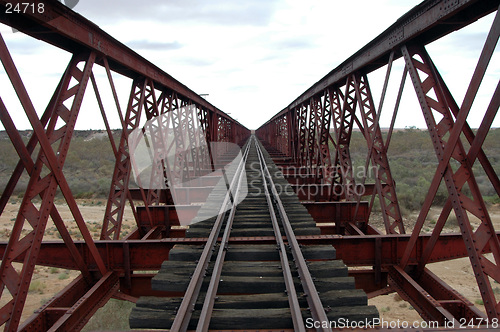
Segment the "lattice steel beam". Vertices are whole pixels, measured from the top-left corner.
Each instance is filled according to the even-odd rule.
[[[118,239],[120,235],[121,224],[126,203],[128,199],[127,195],[131,169],[130,158],[127,144],[128,134],[139,126],[145,95],[146,81],[142,79],[133,82],[130,97],[125,116],[116,160],[115,167],[111,183],[111,188],[108,199],[100,239]]]
[[[53,329],[66,330],[79,329],[102,302],[107,300],[116,290],[117,274],[108,271],[87,227],[62,171],[87,84],[91,81],[116,161],[101,237],[107,239],[119,239],[124,207],[129,203],[137,221],[137,216],[131,194],[128,189],[130,173],[130,158],[128,154],[127,135],[139,125],[142,111],[149,120],[158,115],[160,105],[164,106],[165,92],[172,94],[185,105],[192,105],[196,111],[203,110],[202,126],[208,142],[210,138],[239,143],[249,135],[249,131],[240,124],[163,71],[153,65],[82,17],[58,2],[49,0],[44,2],[44,16],[27,13],[8,15],[5,10],[1,10],[0,21],[27,34],[66,50],[74,55],[42,117],[38,117],[4,42],[0,39],[0,57],[34,132],[27,144],[23,142],[6,107],[0,101],[0,118],[20,158],[17,166],[0,200],[0,213],[3,211],[22,173],[26,170],[30,178],[10,239],[3,254],[0,282],[0,294],[7,288],[12,298],[0,310],[0,324],[5,324],[6,331],[17,329],[31,278],[39,257],[43,235],[48,219],[52,219],[62,238],[72,263],[82,273],[78,283],[86,286],[72,296],[73,302],[67,312],[60,307],[45,308],[34,321],[34,325],[24,325],[28,329],[32,326],[48,326],[58,320]],[[115,144],[104,106],[92,69],[95,64],[104,66],[118,114],[123,127],[119,146]],[[88,248],[88,252],[82,257],[54,204],[54,195],[58,189],[62,193]],[[121,112],[116,89],[112,77],[112,72],[121,74],[134,80],[129,104],[123,117]],[[188,114],[188,125],[183,127],[189,132],[189,144],[195,144],[195,114]],[[143,201],[148,205],[158,203],[158,193],[148,191],[149,198],[142,192]],[[21,1],[0,1],[0,8],[4,9],[7,3],[15,5]],[[23,263],[19,272],[11,265],[14,261]],[[32,154],[38,146],[40,153],[33,159]],[[58,298],[51,302],[60,304],[62,299]],[[24,228],[29,229],[28,234],[20,233]],[[156,91],[162,91],[162,96],[156,96]],[[193,167],[199,166],[193,158]],[[217,129],[218,122],[224,124]],[[41,197],[40,203],[36,202]]]
[[[391,174],[386,147],[382,136],[382,132],[377,122],[376,111],[366,75],[362,75],[356,74],[354,78],[356,90],[356,94],[362,119],[367,144],[371,149],[370,153],[372,165],[376,167],[376,173],[375,180],[381,208],[383,212],[382,214],[387,234],[396,233],[396,229],[400,233],[404,233],[404,228],[403,221],[397,198],[394,181]],[[365,168],[365,173],[369,171]]]
[[[20,318],[25,302],[45,229],[50,213],[53,209],[56,190],[60,188],[86,241],[92,245],[93,241],[82,217],[61,170],[65,161],[87,83],[89,79],[96,55],[92,53],[87,55],[74,56],[64,75],[54,110],[45,131],[33,108],[25,104],[25,111],[33,127],[41,147],[40,151],[30,175],[30,180],[11,234],[8,246],[8,250],[4,255],[0,268],[1,293],[6,287],[13,298],[0,309],[0,324],[6,323],[5,329],[16,329],[20,322]],[[20,255],[25,255],[24,264],[18,273],[11,263]],[[106,269],[99,255],[94,248],[93,256],[100,268],[100,273],[105,273]],[[25,225],[33,230],[21,238],[21,231]],[[39,195],[43,198],[39,207],[34,201]],[[77,66],[81,62],[85,62],[84,71],[80,70]],[[79,82],[74,86],[69,86],[71,79]],[[5,64],[9,61],[5,56],[2,60]],[[71,108],[67,107],[64,102],[71,103]],[[57,146],[57,152],[53,150],[52,146]],[[15,70],[11,67],[11,71],[14,76]],[[44,169],[48,174],[42,176]],[[69,236],[66,241],[72,241]],[[63,126],[57,127],[61,122]],[[59,224],[59,228],[65,227]]]
[[[489,277],[500,282],[500,269],[498,265],[500,261],[500,244],[497,238],[492,235],[495,231],[486,206],[476,182],[471,162],[467,157],[467,153],[460,139],[468,112],[466,108],[459,112],[459,117],[455,120],[443,94],[444,87],[439,84],[443,82],[437,77],[437,71],[425,49],[417,46],[403,47],[403,52],[407,66],[427,123],[437,157],[440,161],[428,195],[414,231],[418,232],[430,206],[443,177],[450,196],[450,204],[455,213],[466,244],[473,269],[489,318],[495,318],[500,317],[500,312],[492,288]],[[487,259],[482,252],[486,245],[490,246],[494,258],[494,262]],[[469,214],[478,218],[482,224],[474,230],[471,224]],[[450,163],[450,158],[460,166],[455,171]],[[496,114],[500,100],[496,97],[494,109]],[[468,196],[462,189],[469,187],[472,197]],[[445,212],[445,217],[440,219],[441,225],[447,216]]]

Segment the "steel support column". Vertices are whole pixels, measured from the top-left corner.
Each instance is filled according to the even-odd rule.
[[[100,239],[119,239],[124,210],[128,196],[127,195],[131,169],[130,158],[127,140],[130,133],[139,126],[140,118],[144,102],[146,83],[145,79],[138,79],[133,82],[130,96],[124,120],[114,171],[111,183],[111,187],[104,217]]]
[[[404,233],[404,226],[395,189],[395,183],[392,177],[387,156],[386,146],[383,139],[381,130],[379,125],[376,121],[376,112],[367,77],[368,76],[356,74],[354,77],[354,82],[363,124],[365,136],[368,146],[371,147],[370,155],[372,164],[376,169],[375,180],[386,231],[387,234],[396,233],[396,229],[400,233]],[[368,173],[368,168],[363,171]]]
[[[327,89],[324,94],[320,117],[319,116],[318,143],[318,149],[317,154],[318,166],[319,168],[317,174],[319,179],[324,183],[331,183],[330,174],[332,161],[331,160],[329,143],[330,139],[330,127],[332,119],[332,95],[331,97],[332,89]]]
[[[353,200],[356,188],[352,164],[349,147],[357,105],[357,100],[355,84],[353,76],[351,74],[347,79],[345,86],[345,92],[343,95],[340,90],[337,90],[337,98],[342,98],[342,107],[336,110],[340,111],[340,117],[337,113],[334,123],[336,136],[335,171],[340,173],[342,181],[342,187],[343,195],[346,200]],[[332,186],[332,194],[334,194],[333,190],[336,190],[335,186]]]

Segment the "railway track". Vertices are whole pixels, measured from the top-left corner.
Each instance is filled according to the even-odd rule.
[[[155,290],[166,291],[176,296],[159,298],[151,297],[140,297],[130,316],[130,327],[145,329],[170,329],[174,331],[190,330],[205,331],[209,330],[280,329],[303,331],[314,321],[363,321],[378,317],[378,313],[375,307],[367,305],[367,297],[363,291],[354,289],[354,279],[347,276],[347,267],[340,261],[335,259],[335,248],[327,245],[299,246],[295,235],[315,235],[320,233],[313,220],[259,142],[252,136],[245,146],[242,159],[227,170],[229,181],[221,181],[210,195],[223,197],[222,206],[212,206],[210,197],[186,233],[186,237],[199,237],[208,238],[206,246],[188,245],[177,245],[170,251],[169,260],[164,262],[161,269],[151,284]],[[275,244],[259,241],[259,237],[270,237],[277,239]],[[231,240],[236,238],[249,238],[247,244]],[[327,331],[331,329],[321,327],[316,330]]]

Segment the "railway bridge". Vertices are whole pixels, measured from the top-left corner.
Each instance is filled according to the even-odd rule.
[[[22,137],[13,118],[18,109],[9,109],[0,98],[0,121],[20,159],[0,197],[0,216],[4,212],[23,174],[29,180],[8,239],[0,244],[0,323],[6,331],[69,331],[82,329],[96,311],[112,298],[137,303],[130,316],[130,327],[143,329],[200,330],[331,330],[330,326],[308,322],[375,320],[379,315],[375,307],[367,305],[367,299],[396,292],[413,306],[423,319],[444,323],[464,320],[490,328],[500,317],[500,307],[493,286],[500,281],[500,242],[472,165],[479,166],[499,196],[500,181],[483,145],[500,103],[498,84],[486,101],[481,125],[474,131],[467,121],[474,102],[484,96],[477,94],[494,54],[500,31],[499,3],[491,0],[425,0],[308,89],[254,132],[57,0],[34,1],[43,11],[6,12],[21,1],[0,1],[0,23],[73,54],[45,110],[36,110],[12,53],[0,35],[0,58],[6,75],[32,128],[28,138]],[[64,169],[78,117],[83,116],[82,99],[93,92],[116,161],[98,238],[90,232],[84,213],[76,201]],[[403,90],[414,89],[416,106],[424,117],[436,157],[436,170],[414,226],[405,224],[398,200],[397,184],[391,173],[388,151],[402,98]],[[471,78],[464,78],[465,98],[456,101],[425,47],[489,14],[495,16]],[[78,276],[30,316],[23,315],[37,265],[78,271]],[[427,264],[451,260],[468,256],[484,307],[483,311],[427,268]],[[365,169],[374,169],[374,176],[354,174],[350,146],[353,129],[360,131],[366,144]],[[448,197],[430,231],[422,230],[440,185],[445,187]],[[55,202],[56,195],[62,196],[80,233],[79,240],[71,233]],[[115,76],[125,76],[132,82],[127,105],[120,105]],[[385,132],[380,126],[381,112],[394,96],[391,127]],[[112,101],[111,105],[101,98],[102,87],[94,72],[103,71]],[[119,139],[115,139],[107,117],[117,113],[121,124]],[[393,92],[389,80],[397,64],[403,68],[399,86]],[[60,236],[60,241],[44,238],[48,222],[53,222]],[[455,215],[460,232],[448,233],[443,230],[450,215]],[[126,210],[132,214],[136,226],[128,231],[122,227]],[[373,225],[374,206],[380,206],[381,228]],[[383,82],[373,83],[370,73],[384,71]],[[377,85],[382,95],[375,99],[371,89]]]

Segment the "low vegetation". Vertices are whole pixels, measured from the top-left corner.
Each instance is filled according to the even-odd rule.
[[[400,205],[404,213],[419,210],[425,198],[436,169],[438,162],[429,134],[426,130],[420,130],[413,128],[401,129],[393,133],[388,153],[392,175],[396,183],[397,193]],[[90,131],[76,131],[70,147],[63,171],[73,193],[76,198],[107,198],[114,167],[114,156],[108,137],[104,131]],[[5,132],[0,132],[0,192],[5,187],[19,159],[8,137]],[[484,150],[497,174],[500,173],[500,129],[491,129],[483,145]],[[367,154],[367,143],[361,132],[353,131],[350,148],[354,168],[364,167]],[[500,203],[500,201],[478,161],[476,161],[473,168],[478,185],[487,202],[492,203]],[[28,181],[28,175],[24,174],[14,192],[14,197],[22,197]],[[434,205],[443,205],[448,196],[446,188],[441,185],[434,201]],[[26,142],[30,138],[31,132],[20,132]],[[114,140],[118,142],[120,132],[114,131]],[[465,147],[469,148],[468,143],[463,139]],[[366,182],[375,182],[372,178]]]
[[[102,198],[108,195],[115,163],[115,158],[106,132],[88,130],[90,131],[76,131],[72,140],[63,170],[66,179],[72,191],[75,198]],[[15,150],[5,132],[0,132],[0,192],[6,187],[11,175],[19,160]],[[18,183],[13,196],[21,198],[25,190],[29,179],[25,172]],[[28,130],[20,133],[26,143],[31,135]],[[119,140],[119,131],[114,132],[115,141]],[[33,159],[35,159],[38,153],[38,149],[33,152]]]
[[[101,308],[96,312],[82,330],[83,332],[101,330],[128,330],[129,328],[128,317],[132,309],[135,304],[130,302],[111,299]]]
[[[436,170],[438,162],[429,133],[425,130],[420,130],[412,128],[398,130],[393,133],[388,151],[388,155],[391,173],[396,183],[396,191],[400,205],[404,213],[419,210],[423,203]],[[483,145],[484,150],[496,173],[500,174],[500,128],[498,129],[491,129]],[[480,190],[487,202],[493,204],[500,203],[500,200],[480,164],[477,160],[472,167]],[[367,155],[367,143],[361,132],[354,131],[352,135],[350,148],[353,167],[364,167]],[[442,183],[432,204],[442,206],[448,197],[447,190]],[[464,138],[463,141],[467,152],[470,146]],[[463,190],[467,193],[471,191],[466,185]],[[373,184],[374,178],[365,181]],[[457,163],[453,163],[452,167],[456,170]]]
[[[44,281],[40,280],[34,280],[30,283],[29,290],[27,290],[31,293],[35,293],[44,294],[46,287],[47,287]]]

